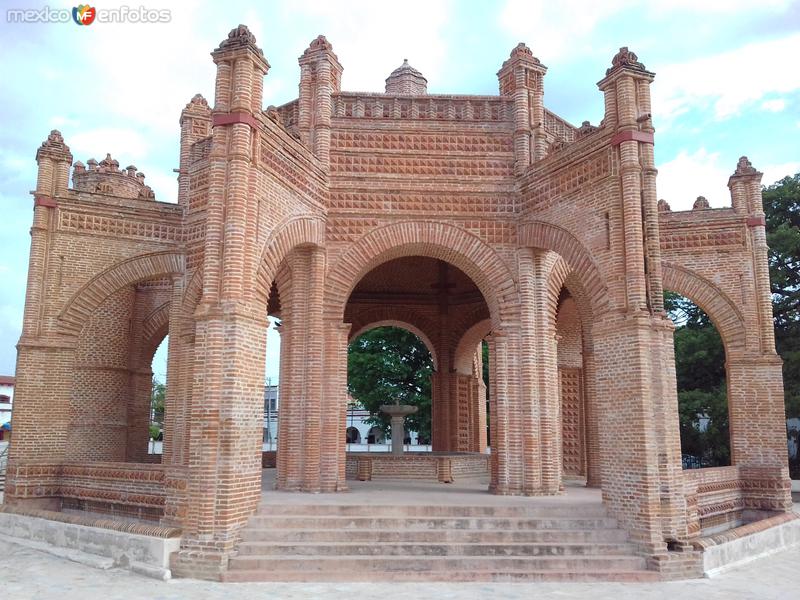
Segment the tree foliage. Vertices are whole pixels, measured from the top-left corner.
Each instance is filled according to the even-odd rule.
[[[724,347],[719,334],[707,314],[690,300],[673,292],[665,292],[665,307],[676,326],[674,341],[682,453],[696,457],[702,466],[718,466],[730,464],[729,424],[726,387],[725,356]]]
[[[800,418],[800,172],[791,177],[787,177],[765,188],[762,195],[766,222],[769,261],[775,330],[776,348],[783,361],[784,391],[785,406],[787,419]],[[793,478],[800,478],[800,452],[790,462],[790,470]],[[793,443],[798,444],[798,433],[796,429],[787,432]]]
[[[433,372],[432,358],[426,346],[416,335],[398,327],[377,327],[366,332],[351,342],[348,351],[348,388],[350,393],[371,415],[367,422],[378,426],[388,433],[390,421],[388,416],[380,412],[380,405],[395,403],[414,405],[418,407],[418,412],[408,417],[406,421],[408,429],[417,431],[421,439],[431,439],[431,376]]]
[[[165,398],[166,394],[166,385],[160,382],[153,376],[151,390],[150,412],[151,416],[150,423],[150,438],[155,440],[160,439],[163,426]]]
[[[769,260],[777,350],[784,362],[784,383],[787,418],[800,417],[800,172],[792,177],[787,177],[765,188],[763,192],[763,201],[766,218],[767,240],[769,247]]]

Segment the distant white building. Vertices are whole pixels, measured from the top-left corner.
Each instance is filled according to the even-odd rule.
[[[4,376],[0,375],[0,441],[7,441],[11,425],[10,423],[11,419],[15,381],[15,377],[11,376]]]
[[[377,451],[388,450],[390,441],[380,428],[365,422],[370,418],[370,413],[351,398],[348,404],[346,436],[347,435],[348,450],[357,451],[368,449],[373,449]],[[264,427],[263,434],[264,450],[271,450],[276,448],[278,429],[279,397],[279,385],[266,385],[264,396]],[[418,432],[408,431],[406,435],[406,444],[428,450],[429,446],[419,446]]]

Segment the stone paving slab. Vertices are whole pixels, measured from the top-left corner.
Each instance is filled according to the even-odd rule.
[[[529,600],[533,598],[612,600],[668,599],[739,600],[796,600],[800,595],[800,548],[795,548],[751,563],[715,578],[675,582],[635,584],[603,583],[580,584],[548,583],[490,584],[438,583],[379,583],[287,584],[277,583],[227,584],[178,579],[165,582],[150,579],[118,569],[100,570],[90,568],[3,540],[0,544],[0,581],[4,597],[20,600],[179,600],[250,600],[272,598],[283,600],[315,599],[372,598],[390,599],[427,598],[439,600]]]

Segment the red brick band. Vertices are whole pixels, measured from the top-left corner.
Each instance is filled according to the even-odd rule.
[[[34,207],[38,206],[42,206],[50,208],[55,208],[58,206],[56,200],[52,197],[41,195],[36,195],[34,198]]]
[[[654,137],[652,133],[635,130],[627,130],[616,134],[611,141],[612,146],[618,145],[625,141],[636,141],[653,144],[654,142]]]
[[[250,126],[254,129],[259,129],[259,124],[256,118],[251,114],[244,112],[232,112],[225,114],[214,114],[212,117],[212,126],[233,124],[238,123],[244,123]]]
[[[764,216],[750,216],[746,218],[746,223],[748,227],[764,226],[766,225]]]

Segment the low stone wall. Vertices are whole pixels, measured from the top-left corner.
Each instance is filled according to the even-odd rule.
[[[180,548],[180,530],[146,526],[134,524],[104,523],[109,527],[93,526],[91,519],[41,511],[36,515],[15,513],[13,507],[0,512],[0,535],[8,537],[14,542],[29,546],[79,562],[102,568],[118,567],[127,568],[144,575],[167,580],[171,575],[169,564],[171,554]],[[86,524],[74,521],[85,520]],[[101,526],[104,521],[96,521]]]
[[[706,576],[711,577],[743,563],[800,545],[800,518],[792,512],[760,520],[719,534],[696,540],[693,544],[695,548],[703,551],[703,571]]]
[[[20,505],[58,511],[79,511],[106,514],[110,516],[137,519],[158,522],[163,515],[166,496],[164,467],[158,464],[108,462],[77,465],[50,463],[29,463],[9,465],[7,476],[6,502],[12,505]]]
[[[418,480],[427,480],[451,482],[458,478],[481,477],[489,474],[489,455],[473,453],[407,453],[399,457],[388,453],[348,453],[346,461],[346,475],[347,479],[371,480],[375,479]]]
[[[791,509],[791,500],[788,473],[784,473],[785,469],[728,466],[684,471],[684,476],[690,532],[691,536],[709,535],[747,524]]]

